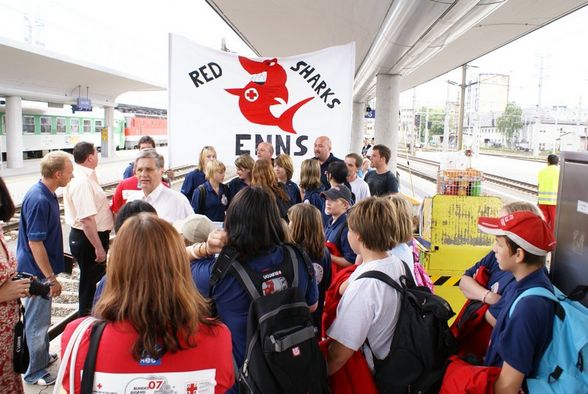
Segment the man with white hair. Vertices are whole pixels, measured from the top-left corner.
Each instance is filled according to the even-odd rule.
[[[135,161],[135,173],[142,191],[132,195],[127,201],[142,199],[152,205],[156,210],[159,217],[171,223],[181,220],[194,213],[189,201],[182,193],[166,187],[162,183],[162,177],[164,165],[163,157],[153,149],[146,149],[140,151]]]

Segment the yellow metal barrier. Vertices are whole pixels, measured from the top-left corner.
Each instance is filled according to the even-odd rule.
[[[480,216],[497,216],[498,212],[502,205],[501,199],[497,197],[481,196],[468,196],[436,195],[425,198],[421,211],[421,237],[431,243],[430,248],[425,248],[421,245],[421,261],[435,284],[435,293],[443,297],[449,302],[456,313],[461,309],[465,299],[458,286],[460,278],[465,270],[485,256],[490,251],[495,237],[480,232],[477,227],[477,221]]]

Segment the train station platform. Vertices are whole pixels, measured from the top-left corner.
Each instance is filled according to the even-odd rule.
[[[24,167],[19,169],[0,168],[0,175],[4,180],[10,192],[15,204],[19,205],[29,189],[40,177],[40,165],[41,159],[24,160]],[[97,170],[97,175],[100,183],[102,184],[116,181],[121,179],[124,171],[129,162],[133,161],[138,151],[136,150],[127,150],[123,151],[117,151],[114,156],[107,158],[101,158]],[[58,189],[56,194],[60,195],[61,191]]]

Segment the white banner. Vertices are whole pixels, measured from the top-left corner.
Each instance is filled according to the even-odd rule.
[[[200,46],[182,37],[170,33],[169,96],[168,129],[169,137],[169,158],[171,166],[197,163],[197,156],[203,146],[212,145],[217,151],[218,159],[231,166],[236,156],[245,153],[255,156],[255,148],[260,141],[272,142],[276,155],[282,153],[290,154],[297,166],[304,159],[313,157],[313,144],[317,136],[328,135],[333,142],[333,153],[340,158],[348,152],[350,141],[355,49],[355,43],[325,49],[312,53],[284,58],[248,58]]]

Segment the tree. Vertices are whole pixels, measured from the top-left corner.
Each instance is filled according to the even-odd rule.
[[[502,116],[499,117],[496,122],[496,126],[498,130],[504,137],[509,147],[514,147],[515,142],[523,125],[522,114],[522,110],[516,103],[508,103]]]

